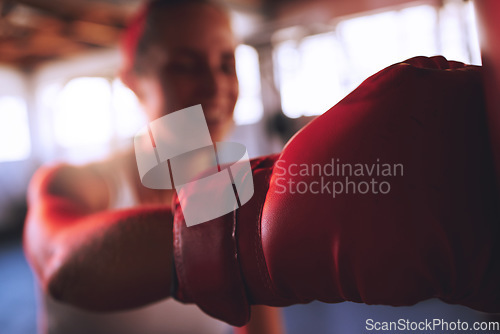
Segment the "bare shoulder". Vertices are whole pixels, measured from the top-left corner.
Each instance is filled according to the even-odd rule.
[[[108,184],[106,180],[110,169],[109,165],[113,163],[112,159],[83,165],[73,165],[61,163],[40,167],[31,180],[29,191],[29,200],[31,205],[48,197],[58,197],[67,199],[79,205],[92,212],[102,210],[107,208],[109,200],[109,193]]]

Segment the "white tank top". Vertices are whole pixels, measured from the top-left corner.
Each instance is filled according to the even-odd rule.
[[[226,324],[205,314],[195,305],[188,305],[178,302],[171,298],[151,305],[134,310],[111,313],[94,313],[82,310],[57,302],[48,295],[41,293],[42,308],[40,320],[41,332],[51,334],[165,334],[169,333],[176,334],[227,334],[232,333],[232,328]],[[110,209],[119,209],[136,206],[138,202],[133,188],[127,178],[124,169],[116,170],[110,184],[114,189],[110,192],[114,195]]]

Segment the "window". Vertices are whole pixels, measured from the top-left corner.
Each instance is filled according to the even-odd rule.
[[[448,2],[440,9],[427,5],[422,5],[370,15],[347,19],[339,22],[334,31],[310,36],[300,39],[282,41],[275,47],[274,56],[277,82],[280,88],[282,107],[285,114],[291,118],[320,114],[326,111],[351,91],[369,76],[390,65],[418,55],[430,56],[441,54],[449,59],[475,64],[481,62],[474,21],[473,8],[470,3]]]
[[[24,160],[29,157],[31,150],[30,136],[27,112],[27,109],[24,100],[18,97],[4,96],[0,98],[0,162],[11,161]]]
[[[83,162],[105,154],[125,140],[130,140],[135,134],[146,122],[146,118],[141,111],[135,94],[118,79],[113,80],[101,77],[80,77],[70,80],[56,95],[55,102],[52,107],[52,117],[55,142],[63,151],[67,158],[75,162]],[[53,92],[49,91],[45,93],[54,96]]]
[[[294,118],[304,115],[308,116],[320,114],[335,104],[341,97],[342,92],[340,78],[342,68],[345,68],[345,60],[342,56],[340,49],[331,33],[307,37],[299,45],[291,41],[283,43],[276,51],[276,59],[278,67],[283,112],[289,117]]]
[[[95,144],[104,144],[110,141],[112,134],[112,119],[110,111],[111,99],[111,93],[109,82],[103,78],[97,78],[84,77],[74,79],[68,82],[60,93],[57,99],[54,111],[54,123],[55,137],[58,144],[63,147],[67,147],[83,146]]]
[[[141,110],[138,99],[135,94],[118,79],[115,79],[112,83],[112,103],[114,114],[116,121],[116,133],[119,139],[132,138],[139,131],[141,127],[147,123],[147,119],[145,115]]]
[[[257,51],[249,45],[239,45],[236,50],[236,66],[239,83],[239,97],[235,108],[234,117],[235,123],[239,125],[244,124],[249,124],[258,122],[263,117],[263,108],[261,96],[260,71]]]
[[[432,56],[438,54],[437,35],[436,30],[437,14],[433,7],[426,5],[404,9],[399,11],[393,11],[346,20],[339,23],[337,27],[339,37],[348,60],[349,74],[349,91],[353,89],[369,76],[390,65],[418,55]]]

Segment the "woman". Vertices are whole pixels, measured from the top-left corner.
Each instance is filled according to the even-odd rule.
[[[169,210],[173,191],[147,189],[141,185],[135,161],[134,152],[130,150],[103,161],[83,166],[61,165],[41,168],[34,177],[29,190],[30,207],[25,230],[25,250],[32,266],[38,276],[44,292],[43,298],[45,306],[44,327],[50,333],[224,333],[230,328],[224,324],[205,315],[195,305],[187,306],[165,298],[169,297],[172,238],[172,218]],[[204,1],[153,1],[144,7],[128,28],[123,41],[124,59],[121,74],[123,80],[137,95],[149,121],[193,105],[201,103],[213,141],[219,141],[227,135],[233,125],[232,116],[238,94],[234,55],[235,44],[228,15],[220,6]],[[281,324],[276,308],[255,308],[254,321],[239,331],[259,333],[281,333]],[[47,292],[56,299],[77,298],[81,308],[93,311],[110,311],[115,313],[92,313],[69,307],[49,297]]]

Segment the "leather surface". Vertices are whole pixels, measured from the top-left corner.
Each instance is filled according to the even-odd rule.
[[[196,303],[207,313],[234,325],[241,325],[248,321],[248,304],[287,305],[318,300],[329,302],[351,301],[371,304],[410,305],[432,297],[490,312],[500,312],[500,257],[498,199],[481,80],[481,68],[448,61],[442,57],[418,57],[389,67],[369,78],[338,104],[312,122],[291,139],[280,155],[252,161],[255,189],[252,200],[234,213],[194,227],[186,228],[180,210],[176,210],[174,232],[175,261],[180,284],[175,298]],[[291,166],[295,172],[301,165],[328,164],[333,160],[351,164],[402,164],[403,175],[375,177],[390,184],[390,191],[385,194],[342,193],[335,196],[326,192],[300,194],[283,191],[283,184],[300,182],[309,185],[318,180],[318,175],[302,175],[287,172]],[[351,182],[368,182],[372,177],[350,175]],[[344,176],[327,176],[327,181],[342,181]]]
[[[371,304],[408,305],[433,297],[487,311],[500,311],[500,291],[494,282],[498,282],[500,271],[499,261],[491,261],[493,256],[498,257],[498,224],[497,193],[488,135],[479,68],[445,60],[441,57],[428,58],[418,57],[386,69],[368,79],[355,91],[321,117],[312,122],[289,142],[280,158],[282,164],[326,164],[333,158],[350,163],[372,164],[377,159],[385,163],[401,163],[404,167],[404,175],[387,178],[391,185],[390,194],[342,194],[334,199],[328,194],[306,195],[278,194],[275,174],[272,179],[262,216],[262,243],[271,278],[281,295],[302,302],[317,299],[328,302],[346,300]],[[289,176],[294,181],[311,182],[315,177]]]

